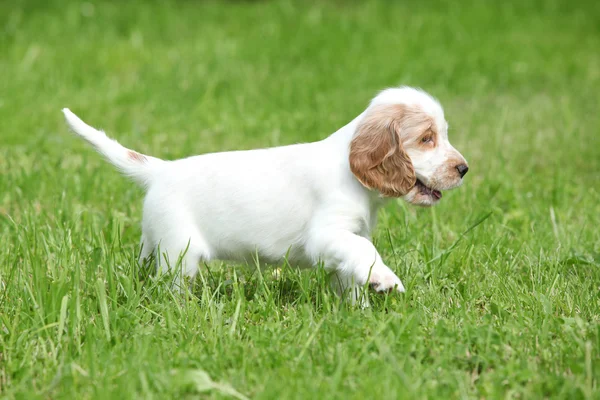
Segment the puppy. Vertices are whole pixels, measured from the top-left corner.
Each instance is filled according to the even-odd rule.
[[[201,262],[218,259],[252,262],[257,255],[261,262],[276,263],[285,258],[293,265],[309,267],[322,263],[332,276],[332,283],[340,294],[349,290],[355,300],[360,288],[367,284],[377,292],[404,291],[403,283],[384,262],[369,238],[377,220],[377,209],[389,198],[402,198],[411,204],[430,206],[440,201],[443,191],[458,187],[468,170],[466,159],[448,142],[448,127],[442,107],[433,97],[418,89],[402,87],[384,90],[373,99],[365,111],[329,137],[317,142],[246,151],[233,151],[200,155],[173,161],[166,161],[130,150],[85,123],[68,109],[62,111],[72,131],[87,141],[112,164],[146,190],[143,213],[140,262],[154,255],[159,269],[181,268],[182,275],[194,278]]]

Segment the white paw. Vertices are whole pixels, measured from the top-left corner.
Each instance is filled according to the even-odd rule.
[[[391,292],[395,290],[401,293],[405,292],[405,289],[400,279],[390,270],[386,267],[387,271],[383,270],[379,271],[372,270],[369,280],[369,286],[377,292]]]

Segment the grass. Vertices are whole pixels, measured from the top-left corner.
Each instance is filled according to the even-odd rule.
[[[598,90],[600,83],[600,7],[597,2],[567,1],[444,2],[270,1],[188,1],[72,2],[52,0],[44,2],[18,1],[0,3],[0,367],[0,396],[7,398],[345,398],[598,398],[600,369],[600,122]],[[469,160],[471,169],[462,188],[446,194],[438,208],[416,209],[396,201],[381,212],[374,240],[383,257],[408,287],[405,295],[373,298],[371,309],[360,310],[340,303],[330,291],[322,270],[299,272],[282,264],[280,274],[221,263],[210,264],[188,297],[172,293],[165,279],[142,276],[136,264],[143,193],[66,130],[59,110],[66,106],[132,148],[167,159],[215,151],[252,148],[322,139],[356,116],[379,89],[400,84],[420,86],[437,96],[445,107],[452,142]]]

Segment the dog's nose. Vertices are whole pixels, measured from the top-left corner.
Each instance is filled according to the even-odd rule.
[[[459,164],[461,165],[457,165],[456,168],[458,172],[459,173],[461,178],[467,173],[469,169],[467,165],[465,164]]]

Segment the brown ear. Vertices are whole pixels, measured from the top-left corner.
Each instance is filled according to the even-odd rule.
[[[363,186],[379,191],[384,197],[399,197],[405,195],[415,185],[416,179],[415,173],[410,159],[404,150],[400,137],[405,111],[401,105],[386,105],[374,107],[363,119],[359,125],[350,145],[350,152],[349,157],[350,169]]]

